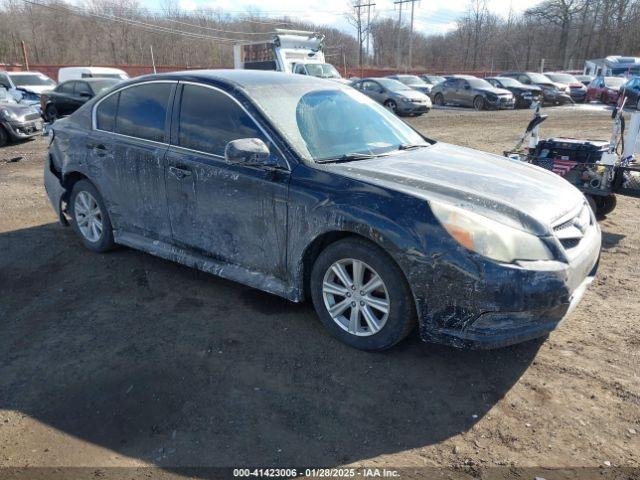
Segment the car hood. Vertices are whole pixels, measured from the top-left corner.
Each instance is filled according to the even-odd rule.
[[[400,92],[390,92],[394,95],[400,97],[404,97],[417,100],[424,100],[426,96],[426,95],[416,90],[410,89],[412,90],[404,90]]]
[[[0,110],[8,110],[15,114],[19,118],[15,119],[7,119],[13,121],[21,121],[32,120],[39,116],[39,112],[34,106],[21,104],[12,103],[4,102],[0,102]],[[2,115],[0,113],[0,119],[4,119]]]
[[[497,95],[501,95],[510,94],[512,93],[508,90],[500,88],[495,87],[493,88],[476,88],[473,90],[480,91],[490,93]]]
[[[39,94],[53,90],[55,86],[48,85],[42,86],[37,86],[33,85],[35,86],[25,86],[17,87],[18,90],[25,90],[25,91],[34,93]]]
[[[511,87],[511,91],[514,91],[522,93],[528,92],[533,93],[541,93],[541,89],[542,88],[533,86],[523,85],[524,86],[515,87]]]
[[[395,153],[373,159],[325,165],[334,172],[360,180],[413,195],[426,200],[458,205],[511,226],[539,235],[548,235],[552,233],[552,223],[585,202],[583,194],[561,177],[547,170],[516,160],[463,147],[438,142],[429,147]]]

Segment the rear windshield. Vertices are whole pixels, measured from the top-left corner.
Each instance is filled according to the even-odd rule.
[[[389,90],[397,92],[398,91],[405,91],[412,90],[410,87],[397,80],[393,79],[385,78],[376,78],[375,80]]]
[[[468,78],[470,79],[466,79],[471,86],[475,88],[495,88],[490,83],[483,79],[475,78]]]
[[[556,82],[569,83],[579,83],[577,79],[573,76],[569,74],[558,74],[555,73],[551,74],[546,74],[549,78]]]
[[[410,75],[402,75],[397,77],[397,81],[398,80],[406,85],[415,85],[422,86],[427,84],[423,81],[423,80],[416,76]]]

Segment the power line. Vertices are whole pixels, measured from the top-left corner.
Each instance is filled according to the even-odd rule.
[[[202,34],[201,33],[189,32],[159,25],[150,24],[145,22],[125,18],[112,15],[104,15],[78,9],[70,6],[61,8],[28,0],[23,0],[25,3],[65,13],[70,13],[79,16],[88,16],[101,19],[131,25],[149,31],[157,33],[166,33],[174,35],[178,35],[205,40],[214,40],[223,43],[235,43],[242,39],[235,39]]]

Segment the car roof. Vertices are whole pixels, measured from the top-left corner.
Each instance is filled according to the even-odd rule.
[[[230,86],[251,90],[255,87],[273,85],[303,85],[308,87],[314,84],[319,88],[326,88],[339,89],[348,87],[332,81],[311,76],[292,74],[282,72],[255,70],[225,69],[217,69],[215,70],[192,70],[146,75],[132,79],[121,85],[128,85],[155,80],[189,81],[213,84],[223,83]]]
[[[7,71],[1,73],[7,73],[11,75],[21,76],[22,75],[40,75],[47,76],[41,72],[37,71]]]
[[[115,83],[113,84],[121,82],[121,80],[114,78],[93,78],[89,77],[91,78],[82,78],[65,80],[65,81],[61,83],[79,82],[96,83],[100,82],[109,81],[111,81]]]

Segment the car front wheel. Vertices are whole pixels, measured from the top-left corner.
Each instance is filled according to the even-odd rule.
[[[69,212],[71,216],[73,228],[80,237],[85,247],[95,252],[104,252],[112,249],[115,245],[113,237],[112,227],[108,213],[105,205],[100,194],[93,184],[86,180],[80,180],[74,186],[69,201]]]
[[[393,100],[387,100],[384,104],[385,107],[394,113],[397,113],[397,105],[395,101]]]
[[[445,102],[444,100],[444,96],[440,93],[437,93],[434,98],[434,103],[439,106],[444,106]]]
[[[476,96],[473,101],[473,105],[475,110],[480,111],[480,110],[484,110],[485,106],[485,102],[483,97],[481,96]]]
[[[364,350],[383,350],[391,347],[406,337],[415,324],[416,312],[412,294],[402,273],[398,266],[385,252],[375,245],[367,241],[355,238],[348,238],[332,244],[321,253],[314,264],[311,274],[310,285],[314,306],[322,322],[336,338],[353,347]]]

